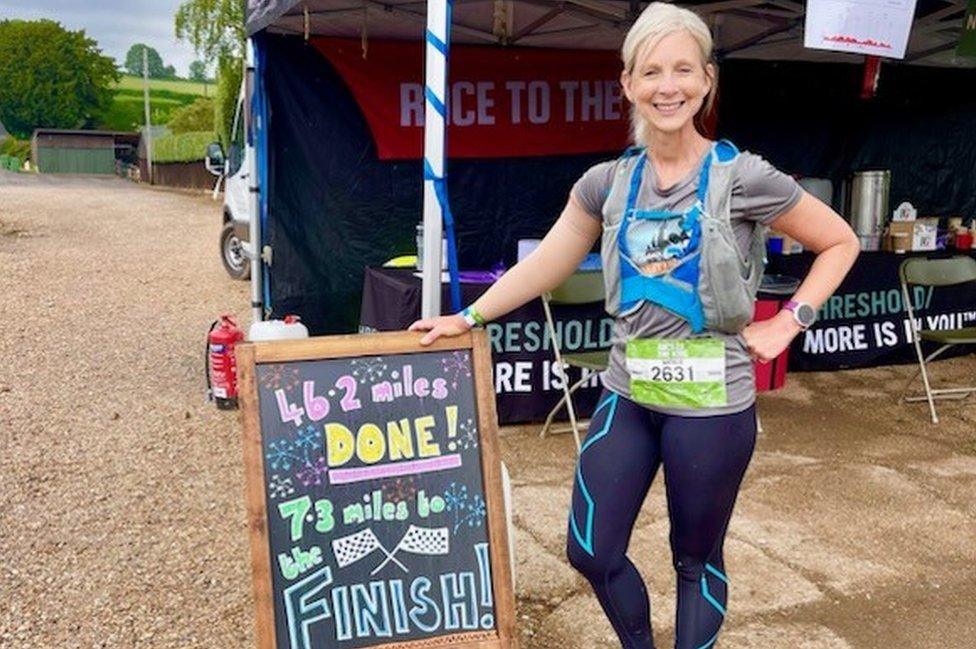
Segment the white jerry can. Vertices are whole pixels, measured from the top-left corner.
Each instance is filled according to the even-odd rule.
[[[255,321],[251,324],[248,334],[248,341],[255,342],[302,339],[309,337],[307,327],[299,321],[299,317],[295,315],[288,315],[282,320]]]

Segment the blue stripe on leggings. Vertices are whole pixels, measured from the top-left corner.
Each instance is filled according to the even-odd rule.
[[[611,411],[605,424],[602,430],[591,438],[586,440],[580,451],[580,455],[595,442],[604,436],[609,432],[609,427],[615,412],[618,396],[615,392],[609,396],[601,403],[597,407],[594,411],[592,416],[596,416],[600,411],[609,404]]]
[[[700,585],[703,598],[721,614],[724,618],[726,615],[726,608],[713,597],[708,588],[706,576],[704,571],[700,578]],[[728,585],[728,579],[723,573],[706,561],[705,570]],[[696,649],[707,649],[713,645],[717,639],[719,632],[718,631],[707,641]]]
[[[595,502],[586,487],[582,472],[582,457],[579,457],[577,465],[577,479],[580,486],[580,490],[587,504],[586,524],[585,535],[581,534],[574,512],[571,506],[570,517],[570,526],[575,537],[580,546],[591,556],[595,556],[593,549],[593,523],[595,512]],[[595,442],[608,434],[614,417],[619,395],[613,393],[597,406],[593,414],[594,418],[603,408],[609,406],[609,413],[602,429],[587,440],[580,450],[580,456]]]
[[[704,573],[703,573],[700,580],[702,596],[724,617],[726,614],[726,610],[711,594],[708,589],[706,577]]]
[[[706,643],[696,649],[707,649],[712,646],[717,639],[718,635],[718,631]]]
[[[706,562],[705,566],[706,570],[715,576],[728,585],[729,583],[728,578],[720,571],[710,564]]]

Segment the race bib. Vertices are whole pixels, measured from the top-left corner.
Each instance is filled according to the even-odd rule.
[[[649,405],[686,408],[711,408],[727,406],[725,342],[717,338],[693,338],[684,340],[664,339],[636,339],[628,341],[626,353],[626,363],[630,378],[631,399]]]

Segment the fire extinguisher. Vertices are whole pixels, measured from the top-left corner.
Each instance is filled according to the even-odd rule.
[[[238,406],[236,361],[234,346],[245,337],[230,314],[225,314],[211,324],[207,337],[206,355],[208,398],[215,401],[219,409],[234,409]]]

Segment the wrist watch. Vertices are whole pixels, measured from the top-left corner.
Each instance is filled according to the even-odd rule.
[[[784,310],[790,311],[794,319],[803,330],[809,329],[817,320],[816,313],[812,306],[807,303],[790,300],[783,305]]]

